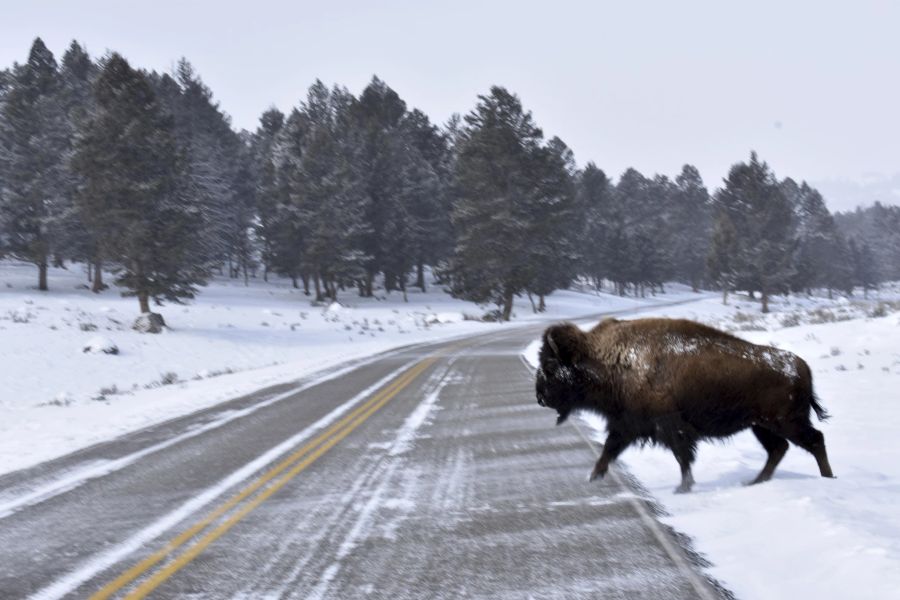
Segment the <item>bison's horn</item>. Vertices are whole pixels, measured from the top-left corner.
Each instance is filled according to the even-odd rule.
[[[547,337],[547,342],[554,354],[558,357],[559,355],[559,350],[557,345],[553,339],[552,334],[548,334]]]

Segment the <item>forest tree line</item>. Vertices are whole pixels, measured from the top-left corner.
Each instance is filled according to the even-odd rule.
[[[778,178],[756,154],[732,167],[720,188],[710,193],[695,167],[686,164],[675,179],[628,169],[615,182],[592,162],[579,169],[569,148],[557,137],[546,138],[518,97],[502,87],[492,87],[467,114],[437,126],[376,76],[357,97],[344,87],[314,82],[298,105],[285,114],[274,107],[263,113],[256,132],[237,131],[189,63],[183,59],[170,75],[136,68],[116,52],[95,60],[75,41],[58,60],[38,38],[25,62],[0,72],[0,254],[35,264],[39,289],[46,290],[48,266],[87,263],[93,291],[104,290],[104,269],[149,313],[151,302],[188,298],[216,271],[237,278],[285,276],[318,300],[337,299],[341,289],[372,297],[378,284],[406,295],[408,285],[426,289],[425,266],[431,266],[440,284],[457,297],[498,304],[501,319],[509,319],[514,297],[526,294],[541,311],[547,295],[580,279],[622,294],[661,290],[665,281],[681,281],[699,287],[759,292],[766,311],[769,296],[794,291],[872,289],[882,281],[900,279],[900,207],[878,205],[832,216],[819,192],[804,182]]]

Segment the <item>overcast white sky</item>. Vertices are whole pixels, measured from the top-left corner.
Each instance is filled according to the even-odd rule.
[[[387,2],[168,1],[139,2],[80,0],[3,3],[0,24],[0,66],[24,60],[33,37],[40,35],[57,55],[75,38],[85,43],[93,56],[114,48],[138,66],[168,71],[181,55],[189,58],[238,127],[255,129],[259,113],[273,104],[285,111],[295,104],[315,77],[359,91],[377,73],[408,102],[441,123],[454,112],[467,112],[491,84],[501,84],[518,93],[547,135],[558,135],[574,149],[579,165],[592,160],[614,177],[631,165],[645,173],[676,174],[684,162],[696,164],[710,187],[717,187],[730,165],[756,149],[779,175],[816,182],[834,209],[877,200],[900,203],[900,2],[866,0],[846,1],[711,1],[516,2]]]

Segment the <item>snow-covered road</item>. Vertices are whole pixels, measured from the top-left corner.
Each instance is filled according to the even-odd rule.
[[[395,352],[302,390],[260,393],[92,448],[32,470],[45,484],[68,474],[70,483],[87,466],[118,460],[190,431],[201,431],[131,462],[14,509],[0,520],[0,585],[5,597],[114,597],[295,598],[560,597],[710,598],[719,596],[627,483],[612,480],[588,486],[583,473],[592,460],[591,448],[573,427],[553,427],[554,418],[534,403],[531,377],[518,355],[541,326],[528,326],[459,341]],[[240,417],[221,421],[223,411],[248,411]]]

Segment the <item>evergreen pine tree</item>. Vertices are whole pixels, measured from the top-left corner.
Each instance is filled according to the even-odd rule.
[[[372,296],[374,276],[381,271],[385,271],[385,286],[389,290],[396,286],[399,277],[406,274],[392,271],[402,259],[397,253],[405,251],[396,245],[397,228],[406,227],[402,220],[402,204],[397,196],[401,193],[402,181],[397,175],[402,167],[403,153],[397,152],[403,141],[398,140],[402,121],[406,113],[406,105],[398,94],[377,77],[373,78],[353,106],[357,131],[355,138],[359,143],[359,170],[367,197],[365,218],[368,228],[363,237],[361,250],[366,257],[364,295]],[[386,253],[392,254],[392,264],[385,269]]]
[[[315,225],[312,221],[307,199],[303,193],[302,171],[313,125],[308,111],[295,108],[288,116],[276,140],[276,163],[275,186],[271,205],[265,208],[272,211],[268,229],[269,248],[268,265],[274,271],[291,278],[296,288],[298,277],[304,277],[305,287],[308,294],[308,276],[304,276],[310,269],[306,254],[309,229]],[[323,112],[327,116],[328,90],[318,81],[311,88],[310,93],[321,88]]]
[[[141,313],[150,313],[150,299],[160,302],[165,299],[177,302],[194,294],[198,285],[203,283],[207,266],[197,259],[203,252],[200,230],[203,224],[202,217],[185,196],[184,169],[176,142],[173,118],[163,110],[146,74],[133,69],[120,55],[114,53],[106,57],[94,88],[95,108],[80,132],[72,165],[82,182],[77,198],[101,242],[103,255],[112,259],[117,266],[116,283],[126,288],[125,296],[137,296]]]
[[[795,255],[795,272],[792,288],[809,291],[811,287],[826,287],[830,292],[833,286],[843,287],[836,283],[846,279],[848,267],[841,237],[820,193],[805,182],[798,187],[792,186],[790,180],[785,181],[789,197],[795,197],[795,216],[797,223],[797,249]]]
[[[670,272],[669,237],[665,227],[667,205],[672,194],[671,183],[666,177],[658,176],[652,180],[648,179],[635,169],[629,168],[623,174],[616,186],[615,227],[622,232],[614,234],[612,242],[616,245],[609,247],[608,263],[615,274],[622,294],[626,283],[634,283],[636,292],[643,295],[646,285],[654,286],[663,282]]]
[[[251,150],[256,212],[256,235],[261,244],[261,259],[264,271],[264,279],[267,279],[268,272],[275,260],[279,227],[278,208],[283,199],[283,191],[279,181],[279,164],[281,160],[278,148],[278,141],[285,123],[285,115],[273,107],[260,116],[260,124],[253,137]]]
[[[246,269],[238,255],[247,245],[251,224],[249,220],[252,198],[248,197],[245,179],[245,147],[237,133],[233,131],[229,119],[214,100],[212,92],[202,81],[188,62],[183,58],[176,66],[174,79],[168,76],[159,77],[158,88],[165,107],[174,117],[176,139],[184,158],[185,180],[189,197],[203,221],[201,238],[205,255],[196,257],[203,262],[227,263],[230,277],[235,277],[238,271]]]
[[[93,101],[92,86],[97,74],[97,68],[82,45],[74,40],[63,56],[60,69],[62,110],[64,114],[67,141],[65,177],[66,213],[62,219],[64,225],[59,241],[67,258],[83,261],[88,265],[88,273],[92,291],[98,293],[107,288],[103,281],[103,258],[100,252],[100,245],[87,223],[76,200],[77,191],[81,183],[68,164],[73,152],[72,145],[84,120],[92,113]]]
[[[542,242],[531,237],[535,230],[535,220],[542,212],[538,207],[552,198],[542,192],[539,180],[543,170],[536,167],[543,149],[543,134],[535,124],[530,113],[524,110],[518,97],[503,88],[494,86],[488,95],[481,95],[476,108],[465,117],[466,127],[461,136],[456,163],[458,193],[453,210],[453,221],[458,235],[454,259],[453,293],[479,302],[494,301],[501,307],[500,318],[507,321],[511,316],[514,296],[527,289],[534,276],[529,260],[532,256],[532,244]]]
[[[314,281],[317,300],[328,298],[336,300],[339,283],[350,281],[364,282],[368,256],[363,249],[363,239],[370,232],[364,221],[368,200],[358,161],[359,146],[352,115],[355,99],[343,88],[328,89],[318,80],[310,89],[306,100],[297,113],[297,131],[303,133],[293,139],[285,155],[291,158],[290,163],[289,207],[297,218],[294,239],[301,239],[302,261]]]
[[[727,212],[720,208],[714,221],[710,247],[707,259],[707,270],[712,280],[723,291],[723,304],[727,304],[728,292],[734,289],[737,280],[738,248],[737,232]]]
[[[47,271],[52,258],[60,251],[55,244],[62,238],[63,220],[67,214],[64,169],[68,141],[61,99],[61,83],[56,61],[41,39],[37,38],[33,43],[27,63],[16,66],[7,82],[0,111],[0,168],[4,181],[0,197],[0,251],[36,265],[38,269],[38,290],[48,290]]]
[[[709,194],[696,168],[691,165],[684,165],[675,182],[676,188],[673,194],[670,219],[666,226],[671,229],[672,247],[671,251],[676,276],[691,285],[693,291],[698,291],[706,272],[706,259],[709,252],[710,237],[712,229]]]
[[[850,261],[852,272],[852,285],[862,287],[865,297],[868,297],[868,291],[872,289],[877,289],[879,278],[873,252],[871,248],[867,242],[859,242],[851,237],[849,244],[849,248]]]
[[[580,245],[583,225],[580,221],[575,190],[575,163],[572,151],[557,137],[553,137],[535,155],[532,170],[536,183],[532,199],[533,207],[528,216],[531,223],[529,238],[533,242],[529,249],[529,263],[532,273],[525,291],[538,295],[537,312],[545,311],[545,297],[557,289],[568,287],[577,274],[581,262]]]
[[[417,109],[407,113],[402,124],[404,137],[410,150],[404,162],[408,171],[405,178],[407,212],[414,221],[411,233],[411,252],[416,271],[415,285],[426,292],[424,269],[425,264],[435,265],[448,258],[452,252],[453,234],[450,220],[452,160],[448,137],[432,124],[426,115]]]
[[[717,209],[725,212],[734,227],[736,234],[736,250],[732,264],[736,277],[736,285],[752,291],[759,290],[762,297],[762,312],[768,312],[768,301],[771,294],[787,292],[792,274],[792,258],[794,246],[794,223],[792,206],[766,163],[760,161],[754,151],[749,163],[739,163],[732,166],[724,186],[716,195]]]
[[[589,162],[577,178],[576,206],[583,219],[583,227],[579,244],[581,248],[582,264],[580,271],[592,279],[597,288],[601,289],[603,279],[611,276],[608,271],[606,245],[612,233],[612,225],[610,221],[610,213],[614,190],[609,178],[593,162]]]

